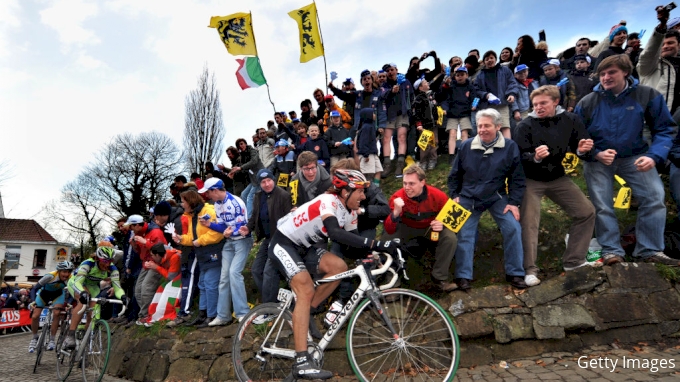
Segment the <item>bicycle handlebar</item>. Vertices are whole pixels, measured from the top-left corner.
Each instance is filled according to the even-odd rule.
[[[372,255],[383,255],[387,258],[383,265],[371,271],[372,276],[383,274],[389,271],[392,273],[392,277],[387,283],[380,286],[379,287],[380,290],[384,290],[392,288],[398,280],[398,270],[403,268],[404,260],[401,255],[401,251],[399,249],[397,253],[399,264],[399,268],[396,270],[390,267],[394,261],[392,256],[388,253],[384,252],[378,252],[374,251]],[[404,273],[404,277],[407,281],[408,279],[405,272]]]
[[[99,304],[102,305],[107,303],[111,303],[123,305],[123,309],[122,310],[117,317],[121,317],[125,312],[127,308],[127,307],[122,301],[118,299],[96,298],[92,298],[91,297],[90,302],[94,302]],[[81,315],[87,309],[89,305],[83,304],[83,306],[79,312],[76,314]]]

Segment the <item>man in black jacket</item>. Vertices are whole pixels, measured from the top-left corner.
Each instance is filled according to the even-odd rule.
[[[261,294],[261,303],[276,302],[280,277],[277,269],[268,259],[268,248],[271,237],[276,230],[278,220],[290,212],[292,208],[291,195],[281,187],[277,187],[273,173],[267,169],[261,169],[256,176],[260,183],[261,192],[256,193],[253,214],[246,227],[241,228],[245,234],[254,232],[258,241],[262,241],[260,247],[251,267],[251,274]]]
[[[569,231],[569,237],[563,259],[563,268],[568,271],[584,266],[597,266],[601,264],[586,262],[586,256],[595,224],[595,210],[592,204],[575,183],[565,173],[562,162],[568,151],[584,159],[593,147],[593,142],[578,115],[564,112],[559,106],[560,92],[556,86],[546,84],[531,92],[531,99],[534,110],[529,116],[518,124],[515,140],[519,146],[522,164],[526,175],[526,188],[520,208],[520,220],[524,253],[525,283],[529,286],[537,285],[540,281],[537,276],[539,270],[536,266],[538,231],[540,220],[541,200],[544,195],[562,207],[573,221]]]

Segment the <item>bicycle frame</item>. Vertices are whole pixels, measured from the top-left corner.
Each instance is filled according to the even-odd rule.
[[[396,282],[399,274],[389,267],[393,262],[392,257],[388,254],[384,254],[387,258],[386,262],[377,269],[371,270],[370,275],[362,263],[352,269],[339,274],[327,277],[316,281],[316,284],[327,283],[353,277],[360,277],[360,285],[339,313],[331,326],[326,332],[318,344],[319,348],[324,351],[346,322],[350,317],[355,308],[367,295],[376,306],[376,309],[384,316],[384,312],[380,303],[375,296],[371,296],[371,292],[379,291],[391,288]],[[275,344],[271,347],[262,347],[267,353],[291,359],[295,357],[295,352],[288,349],[279,349]],[[375,285],[372,277],[388,272],[389,270],[393,275],[389,282],[379,287]],[[288,309],[294,298],[294,293],[291,292],[288,299],[283,303],[282,310]],[[398,337],[389,320],[385,320],[393,335]],[[276,319],[273,328],[277,326],[283,315],[279,315]],[[265,344],[273,333],[269,332],[263,342]],[[312,336],[308,334],[308,342],[313,342]],[[280,332],[283,326],[279,326],[279,332]],[[280,333],[275,333],[277,337]]]
[[[89,348],[91,344],[91,334],[96,322],[96,318],[92,317],[85,333],[81,342],[77,347],[77,351],[75,359],[77,363],[81,360],[86,348]],[[119,317],[125,314],[126,308],[122,301],[115,299],[97,298],[93,298],[90,300],[98,304],[94,305],[96,306],[90,307],[83,305],[83,307],[78,313],[79,316],[84,312],[88,312],[93,311],[96,307],[106,303],[114,303],[124,305]]]

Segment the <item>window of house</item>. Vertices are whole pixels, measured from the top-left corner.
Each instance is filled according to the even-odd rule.
[[[10,276],[6,275],[4,278],[4,281],[7,282],[15,282],[16,280],[16,276]]]
[[[40,268],[44,269],[46,264],[47,250],[41,249],[37,249],[34,251],[33,268]]]
[[[5,248],[5,258],[7,261],[7,269],[19,269],[19,265],[21,249],[21,246],[15,245],[7,245]]]
[[[27,281],[30,282],[37,282],[43,277],[41,276],[27,276]]]

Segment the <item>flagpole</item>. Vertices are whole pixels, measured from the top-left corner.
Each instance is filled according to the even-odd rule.
[[[329,84],[328,77],[327,64],[325,54],[325,47],[323,57],[324,64],[325,80],[326,91],[327,95],[329,90],[328,85]],[[318,9],[314,0],[313,0],[316,10],[317,24],[319,28],[319,33],[321,41],[322,47],[324,46],[320,23],[320,21]]]
[[[271,98],[270,89],[268,82],[265,82],[266,88],[267,86],[268,97],[271,104],[275,113],[277,112],[274,104]],[[255,47],[257,53],[257,45],[254,31],[254,27],[252,24],[252,20],[253,20],[252,16],[252,12],[249,11],[251,22],[251,28],[253,35],[253,40]],[[260,66],[261,69],[262,67],[261,62],[259,58],[259,52],[257,56],[256,54],[256,57]]]

